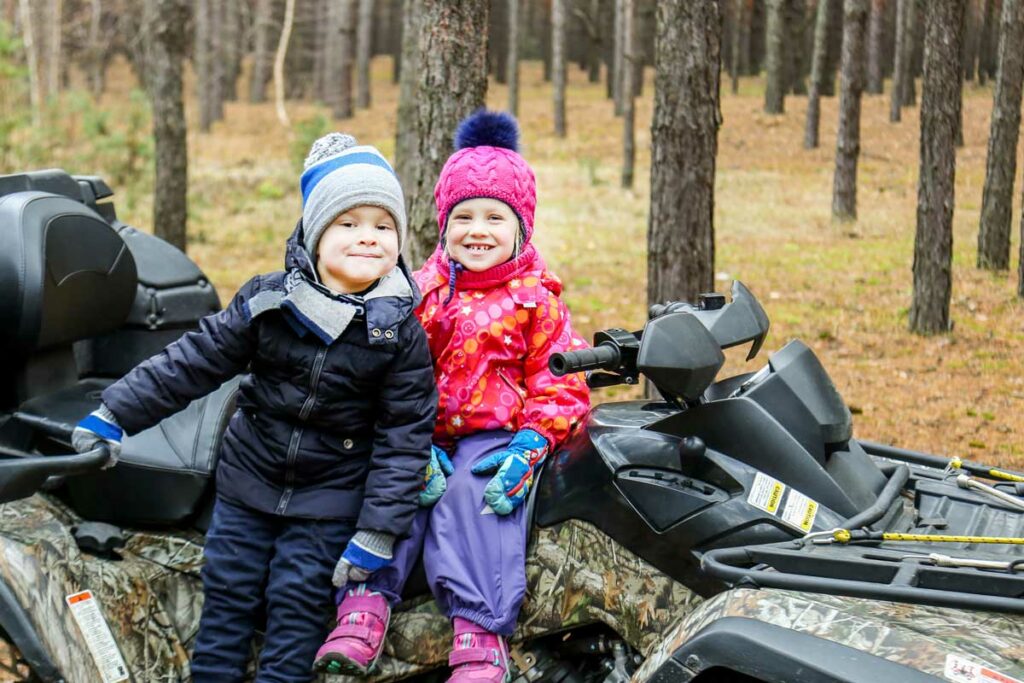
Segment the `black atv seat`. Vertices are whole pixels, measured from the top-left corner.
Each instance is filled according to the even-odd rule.
[[[219,452],[221,436],[234,409],[238,381],[237,377],[154,427],[124,439],[119,463],[116,467],[90,474],[77,476],[66,481],[65,488],[71,506],[84,518],[124,525],[147,524],[163,525],[180,523],[197,515],[213,487],[212,476]],[[26,401],[19,409],[20,414],[65,424],[69,428],[99,405],[100,393],[114,380],[93,378],[83,380],[55,392]]]

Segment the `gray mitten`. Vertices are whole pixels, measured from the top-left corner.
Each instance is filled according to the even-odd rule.
[[[74,449],[79,453],[85,453],[93,450],[103,443],[107,444],[111,456],[103,468],[113,467],[118,460],[121,450],[121,443],[123,432],[114,415],[102,402],[99,408],[78,423],[72,433],[71,441]]]
[[[349,583],[361,583],[367,580],[372,573],[389,564],[393,555],[392,550],[395,539],[394,535],[384,532],[360,530],[352,537],[335,568],[332,581],[334,586],[342,588]]]

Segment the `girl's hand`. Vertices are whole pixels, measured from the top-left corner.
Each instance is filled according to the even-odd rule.
[[[419,496],[419,504],[424,507],[434,505],[447,489],[446,476],[451,476],[454,472],[454,468],[446,451],[432,444],[430,460],[426,469],[424,487]]]
[[[508,515],[523,503],[532,485],[535,469],[543,462],[549,447],[547,439],[533,430],[525,429],[518,432],[505,449],[479,462],[470,469],[475,474],[486,474],[498,470],[484,490],[484,501],[499,515]]]

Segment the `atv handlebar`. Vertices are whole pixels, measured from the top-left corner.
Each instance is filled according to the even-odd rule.
[[[603,343],[591,348],[566,352],[555,353],[550,356],[548,365],[552,373],[558,376],[589,370],[612,370],[620,366],[621,358],[619,349],[609,343]]]
[[[82,474],[99,470],[110,460],[110,453],[107,444],[102,444],[87,453],[53,456],[27,456],[0,460],[0,504],[28,497],[37,492],[49,477]]]

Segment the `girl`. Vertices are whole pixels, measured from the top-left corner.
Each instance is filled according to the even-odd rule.
[[[418,311],[434,359],[440,406],[434,433],[435,449],[452,453],[450,463],[438,452],[428,471],[441,470],[448,475],[447,490],[434,507],[418,513],[410,537],[396,546],[394,562],[339,596],[338,624],[316,657],[319,670],[366,674],[380,655],[389,617],[421,548],[428,582],[441,610],[452,620],[455,634],[450,659],[453,681],[504,681],[508,674],[507,637],[512,634],[526,587],[525,556],[528,522],[523,503],[532,485],[534,473],[547,454],[564,441],[589,408],[589,392],[580,374],[556,378],[547,369],[551,353],[586,346],[571,327],[559,280],[549,273],[531,241],[536,200],[534,173],[517,151],[518,126],[510,115],[480,111],[461,122],[455,137],[456,152],[446,162],[434,191],[441,237],[438,248],[415,277],[424,297]]]
[[[428,459],[437,396],[426,338],[413,312],[420,295],[399,256],[407,224],[402,191],[392,168],[374,147],[358,146],[351,136],[333,133],[314,143],[301,178],[303,216],[286,247],[286,271],[256,276],[243,286],[229,306],[103,391],[101,407],[81,422],[72,437],[75,448],[83,453],[105,440],[116,458],[122,433],[134,434],[154,425],[239,373],[244,375],[216,471],[216,501],[204,548],[203,584],[205,596],[191,669],[193,682],[225,683],[245,680],[252,638],[265,607],[265,640],[256,675],[256,682],[310,681],[316,645],[323,639],[332,606],[329,582],[332,574],[360,580],[390,561],[393,540],[411,528]]]

